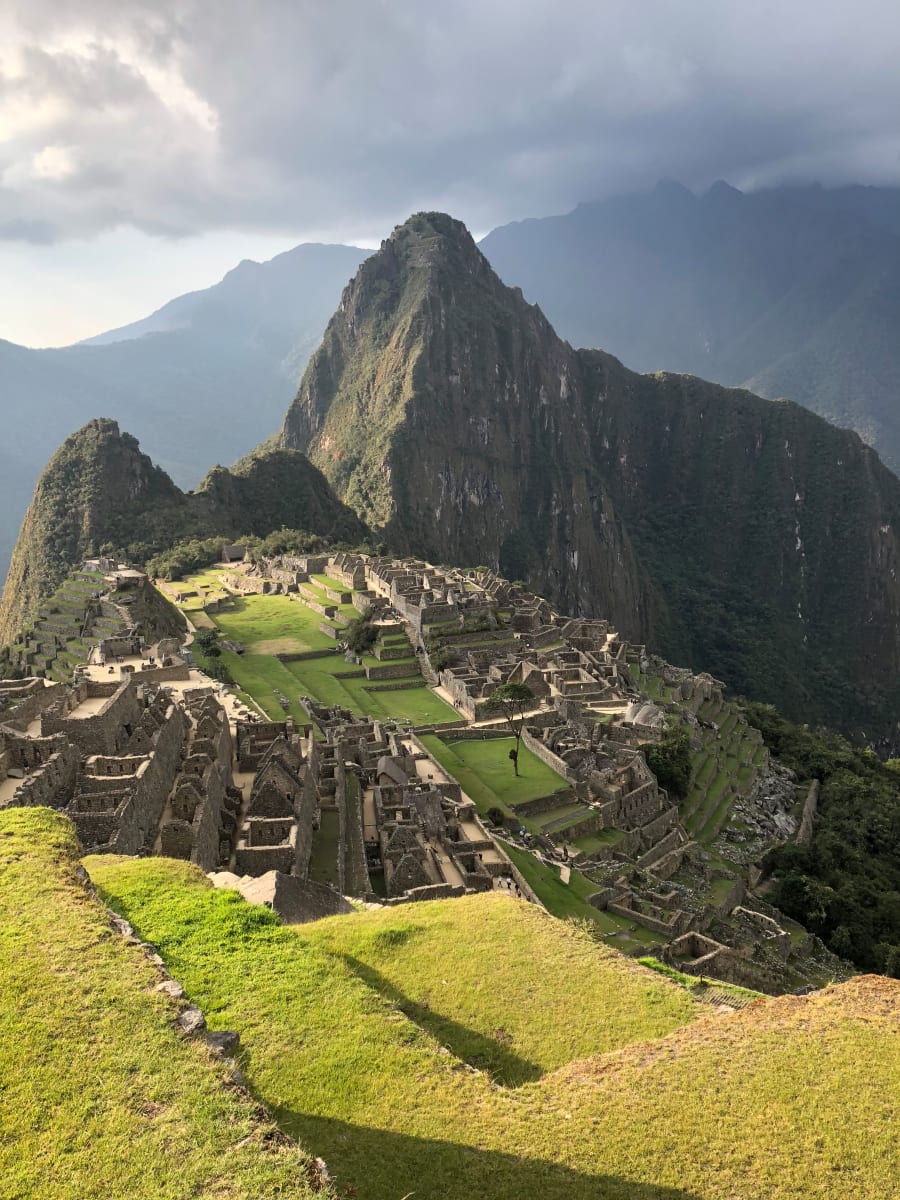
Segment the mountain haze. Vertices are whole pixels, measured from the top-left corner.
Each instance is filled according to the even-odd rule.
[[[558,332],[576,345],[603,346],[638,371],[669,370],[692,373],[724,384],[745,386],[769,398],[787,396],[841,426],[856,429],[896,471],[900,463],[900,189],[855,187],[786,187],[744,194],[721,181],[699,197],[676,183],[662,182],[651,192],[580,205],[568,215],[514,223],[495,229],[480,245],[497,273],[543,307]]]
[[[230,463],[278,422],[346,282],[368,252],[345,246],[302,245],[265,263],[243,262],[214,287],[177,298],[144,320],[71,347],[35,351],[0,340],[0,392],[4,400],[4,435],[0,449],[0,570],[2,574],[36,478],[59,443],[61,430],[76,429],[103,411],[134,432],[151,455],[183,487],[193,487],[212,462]]]
[[[602,351],[576,351],[558,337],[540,311],[500,281],[461,224],[442,214],[419,214],[395,231],[349,285],[284,419],[281,445],[308,453],[342,498],[397,549],[448,562],[491,564],[507,576],[523,578],[564,610],[608,617],[631,639],[647,642],[666,657],[712,671],[742,692],[778,703],[789,713],[889,736],[896,720],[900,658],[900,484],[856,434],[837,429],[794,403],[776,403],[680,375],[639,376]]]

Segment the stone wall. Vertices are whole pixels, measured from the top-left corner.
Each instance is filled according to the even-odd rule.
[[[572,825],[548,834],[552,839],[558,838],[567,842],[571,842],[578,838],[596,833],[604,828],[603,815],[598,811],[592,811],[590,815]],[[522,811],[518,807],[517,812]]]
[[[288,652],[276,654],[275,657],[283,663],[300,662],[328,658],[334,658],[336,652],[334,648],[323,649],[304,652]]]
[[[522,735],[522,742],[532,753],[552,769],[570,781],[575,781],[576,773],[558,756],[540,740],[536,738],[525,728]]]
[[[235,858],[236,871],[240,874],[259,876],[271,870],[276,870],[290,875],[295,859],[295,848],[291,845],[286,844],[267,847],[238,847]]]
[[[364,687],[363,690],[370,693],[377,693],[395,691],[415,690],[427,687],[427,682],[423,679],[416,680],[402,680],[373,685]]]
[[[363,833],[361,799],[358,781],[348,773],[345,777],[343,788],[338,788],[338,803],[343,815],[341,819],[344,866],[344,891],[355,896],[363,895],[371,891],[371,883],[368,874],[366,862],[366,852]]]
[[[181,707],[172,703],[169,709],[164,723],[159,730],[145,769],[138,776],[134,790],[121,815],[120,827],[115,846],[117,853],[134,854],[149,849],[179,769],[182,751],[189,726],[187,716]]]
[[[164,667],[160,667],[145,665],[140,671],[135,673],[136,681],[142,683],[184,682],[190,680],[190,669],[184,662]]]
[[[507,739],[512,741],[512,736],[508,729],[483,728],[481,729],[457,729],[447,732],[446,736],[438,734],[442,741],[462,741],[469,740],[478,741]]]
[[[447,883],[438,883],[411,889],[399,896],[389,898],[384,902],[389,906],[414,902],[462,896],[466,890],[464,886],[454,886]]]
[[[671,937],[674,933],[678,933],[683,926],[684,915],[677,912],[667,919],[658,918],[648,913],[636,909],[625,903],[611,902],[605,906],[610,913],[632,920],[653,931]],[[594,899],[590,896],[589,903]]]
[[[670,831],[678,819],[678,809],[673,806],[662,811],[659,815],[640,827],[641,840],[644,846],[649,848]]]
[[[100,754],[113,756],[123,749],[132,729],[138,725],[142,712],[135,685],[128,679],[114,685],[82,680],[72,691],[71,696],[63,707],[63,714],[45,713],[42,717],[42,734],[62,733],[75,742],[82,754]],[[86,699],[104,698],[105,702],[97,712],[80,718],[73,718],[69,715]]]
[[[682,846],[683,842],[681,831],[677,828],[670,831],[638,859],[637,866],[644,870],[652,870],[654,864],[660,862],[666,855]]]
[[[411,653],[409,645],[399,644],[394,645],[379,642],[373,649],[374,656],[380,661],[385,661],[403,658],[409,658]]]
[[[46,761],[25,778],[13,795],[11,806],[45,806],[61,809],[67,804],[74,790],[79,761],[77,749],[70,743],[60,742],[50,754]]]
[[[312,611],[323,617],[331,619],[336,615],[336,606],[333,604],[324,604],[319,601],[312,598],[304,593],[302,596],[301,603]]]
[[[3,723],[20,732],[25,732],[29,724],[34,720],[46,709],[62,700],[67,690],[67,684],[57,683],[29,689],[27,696],[12,711],[3,714]],[[8,696],[16,695],[13,690],[5,690],[2,694]],[[32,684],[36,681],[26,681]]]
[[[548,795],[513,805],[515,813],[522,815],[533,816],[552,810],[575,800],[575,793],[570,789],[563,788]],[[567,838],[570,832],[566,829]]]
[[[295,849],[294,871],[302,880],[307,878],[312,849],[313,833],[313,823],[318,802],[316,784],[320,759],[319,744],[311,731],[305,746],[305,766],[302,783],[303,789],[299,800]]]
[[[95,853],[114,849],[114,839],[119,824],[116,810],[108,810],[104,812],[90,812],[80,813],[72,812],[68,814],[74,825],[81,845]]]
[[[204,779],[205,796],[197,808],[191,830],[192,835],[191,842],[190,860],[206,872],[213,870],[220,864],[220,842],[226,798],[225,785],[217,769],[211,767]]]
[[[146,755],[114,756],[93,755],[87,759],[84,769],[84,774],[88,776],[112,777],[123,776],[135,776],[142,765],[146,760]]]
[[[385,662],[387,663],[365,667],[365,674],[369,680],[384,680],[419,674],[418,665],[410,662],[399,663]]]

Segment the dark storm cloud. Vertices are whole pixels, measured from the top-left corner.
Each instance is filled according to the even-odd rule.
[[[427,0],[255,0],[84,0],[68,7],[55,0],[32,0],[16,18],[0,18],[0,236],[77,236],[121,224],[175,236],[223,227],[289,232],[315,228],[346,238],[376,237],[417,207],[446,207],[480,229],[505,219],[568,208],[579,200],[649,185],[664,175],[701,188],[719,176],[745,187],[792,180],[900,182],[900,76],[895,61],[900,15],[896,0],[864,0],[854,5],[826,0],[648,0],[613,3],[596,0],[451,0],[439,5]]]

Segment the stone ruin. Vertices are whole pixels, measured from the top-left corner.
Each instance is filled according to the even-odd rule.
[[[33,692],[27,709],[13,709],[12,719],[0,727],[0,806],[46,805],[64,812],[72,820],[85,851],[133,854],[158,852],[188,858],[207,870],[219,864],[234,831],[234,813],[240,802],[231,782],[231,736],[224,710],[211,696],[182,704],[161,686],[127,677],[121,681],[100,682],[82,677],[72,689],[57,685]]]

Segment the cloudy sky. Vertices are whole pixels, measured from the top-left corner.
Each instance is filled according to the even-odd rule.
[[[374,244],[413,210],[448,209],[480,233],[506,220],[567,210],[579,201],[648,186],[670,176],[698,189],[721,177],[744,189],[789,181],[900,183],[900,5],[894,0],[414,0],[0,0],[0,337],[30,345],[61,344],[137,318],[176,294],[214,282],[242,257],[266,258],[305,239]]]

